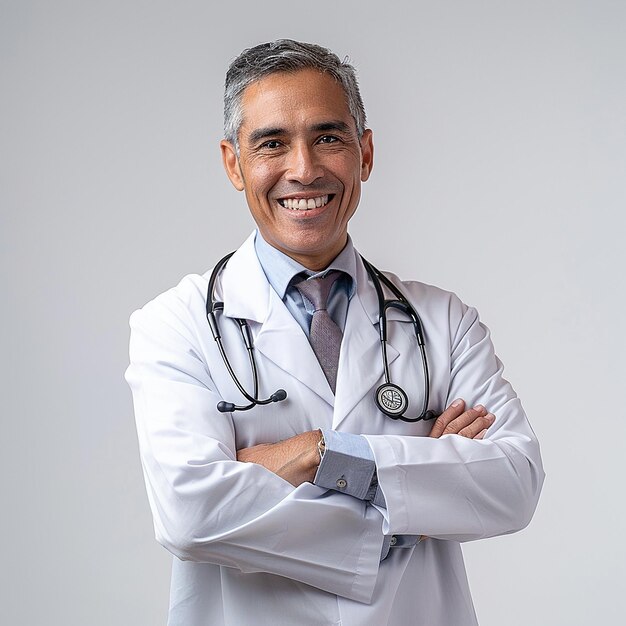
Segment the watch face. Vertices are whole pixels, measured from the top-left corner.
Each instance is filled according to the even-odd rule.
[[[395,419],[402,416],[408,406],[408,399],[405,392],[399,387],[391,383],[385,383],[378,388],[375,395],[376,403],[380,410],[387,415]]]

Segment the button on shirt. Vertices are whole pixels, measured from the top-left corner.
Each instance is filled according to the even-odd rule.
[[[349,302],[356,290],[356,261],[354,248],[350,237],[344,248],[328,267],[317,273],[310,270],[265,242],[258,231],[254,242],[256,253],[268,281],[308,337],[314,309],[312,304],[293,286],[306,275],[306,279],[322,277],[330,270],[339,270],[343,275],[332,285],[327,304],[328,313],[340,329],[344,331]],[[326,429],[322,429],[325,443],[325,451],[314,480],[314,484],[350,495],[384,508],[385,502],[382,492],[378,487],[374,455],[366,439],[360,435]],[[393,537],[387,536],[383,545],[382,558],[386,556],[392,543],[394,547],[409,547],[416,543],[416,537]]]

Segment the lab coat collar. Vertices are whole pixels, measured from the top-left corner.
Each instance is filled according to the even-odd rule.
[[[271,288],[256,255],[254,244],[255,232],[253,232],[229,260],[217,284],[217,298],[224,301],[224,315],[233,318],[240,318],[258,322],[263,322],[267,316]],[[225,291],[229,296],[224,298]]]

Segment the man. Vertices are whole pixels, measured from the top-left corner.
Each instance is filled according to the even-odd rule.
[[[396,308],[388,309],[386,347],[389,378],[409,396],[403,418],[427,417],[426,409],[441,416],[434,422],[425,419],[409,422],[389,418],[374,400],[375,393],[385,380],[380,339],[379,301],[374,281],[346,232],[373,164],[373,143],[352,67],[319,46],[283,40],[246,50],[231,65],[226,80],[224,141],[220,145],[227,175],[236,189],[244,192],[258,229],[220,270],[190,277],[132,315],[131,363],[126,376],[133,391],[143,467],[158,540],[174,554],[169,625],[395,625],[462,626],[476,623],[458,542],[512,532],[524,527],[532,518],[543,480],[538,444],[476,312],[447,291],[386,275],[421,316],[430,377],[423,368],[412,318]],[[208,282],[208,308],[215,310],[214,333],[221,336],[224,353],[208,329],[206,310]],[[242,333],[250,332],[258,377],[254,377]],[[397,298],[383,282],[384,297]],[[238,381],[227,370],[225,355]],[[236,319],[246,320],[247,332]],[[275,396],[264,403],[250,402]]]

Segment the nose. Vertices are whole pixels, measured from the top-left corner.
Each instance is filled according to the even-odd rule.
[[[288,161],[286,175],[287,179],[305,185],[309,185],[319,178],[323,177],[323,169],[313,146],[298,142],[292,145],[287,157]]]

